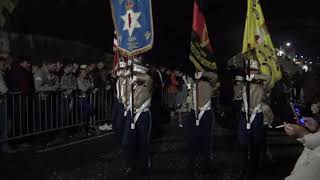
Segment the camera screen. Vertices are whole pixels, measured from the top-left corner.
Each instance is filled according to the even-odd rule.
[[[298,105],[294,105],[294,110],[298,119],[298,123],[302,125],[305,125],[303,116],[302,115],[302,107]]]

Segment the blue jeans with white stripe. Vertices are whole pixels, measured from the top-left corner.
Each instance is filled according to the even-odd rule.
[[[112,110],[112,126],[115,131],[117,134],[121,142],[122,138],[123,131],[125,119],[124,114],[124,104],[122,102],[118,101],[119,102],[115,102],[115,103]]]
[[[189,158],[192,162],[199,155],[202,160],[210,160],[211,158],[211,150],[212,138],[211,134],[213,122],[213,112],[212,110],[209,110],[205,111],[200,121],[200,122],[199,126],[196,126],[196,122],[195,113],[194,111],[191,111],[187,117],[183,120],[183,125],[184,127],[187,140],[187,149]]]
[[[238,128],[238,139],[240,144],[241,158],[242,167],[243,169],[246,173],[249,179],[254,179],[255,174],[257,170],[259,163],[259,158],[261,151],[262,153],[262,148],[264,144],[264,135],[263,114],[261,113],[257,113],[251,125],[251,129],[247,129],[247,124],[246,115],[243,111],[240,116],[240,120]]]
[[[7,138],[7,132],[8,128],[7,125],[6,112],[7,114],[6,110],[6,106],[4,102],[4,100],[0,99],[0,139],[3,139]]]
[[[135,129],[131,129],[131,124],[132,120],[130,111],[128,111],[127,116],[125,120],[125,122],[122,141],[122,145],[125,151],[127,163],[131,166],[137,167],[142,170],[146,170],[149,169],[150,165],[149,152],[149,146],[150,134],[152,122],[151,115],[150,111],[144,112],[141,113],[136,123],[135,124]]]

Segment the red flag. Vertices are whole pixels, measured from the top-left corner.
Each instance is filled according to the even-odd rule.
[[[199,6],[197,2],[197,0],[194,1],[193,18],[193,22],[191,40],[191,49],[189,58],[195,66],[197,70],[202,71],[211,71],[217,69],[216,64],[213,57],[213,48],[212,48],[208,34],[205,17]]]
[[[213,51],[208,34],[205,17],[203,13],[199,8],[198,4],[195,0],[194,2],[193,17],[193,27],[192,27],[194,32],[200,39],[201,44],[203,44],[205,48],[206,48],[212,53]]]

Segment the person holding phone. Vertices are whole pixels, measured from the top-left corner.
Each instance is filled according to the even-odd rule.
[[[297,124],[284,123],[284,130],[286,134],[297,139],[299,141],[305,146],[304,150],[297,161],[294,168],[292,172],[289,176],[284,179],[287,180],[302,180],[300,179],[314,180],[319,179],[320,175],[319,166],[320,168],[320,132],[319,130],[320,126],[319,121],[311,117],[303,117],[304,122],[302,125],[299,119]]]

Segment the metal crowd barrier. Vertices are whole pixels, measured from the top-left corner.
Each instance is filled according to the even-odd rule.
[[[176,92],[170,92],[169,90],[169,86],[164,86],[166,87],[162,88],[162,107],[165,107],[173,111],[177,111],[183,105],[187,98],[187,87],[184,85],[179,85]]]
[[[89,128],[94,128],[106,122],[110,123],[112,107],[114,100],[114,94],[112,90],[107,90],[103,89],[89,95],[88,97],[84,96],[79,92],[75,92],[69,95],[66,95],[62,92],[42,93],[30,95],[24,95],[20,93],[10,93],[0,97],[0,142],[11,140],[34,135],[70,128],[80,126],[85,126]]]
[[[42,93],[28,95],[24,95],[18,92],[14,93],[10,93],[0,97],[0,142],[12,140],[35,135],[71,128],[76,127],[86,126],[90,128],[95,128],[107,122],[111,124],[111,117],[113,104],[115,100],[115,95],[112,89],[108,90],[104,89],[91,94],[87,97],[82,96],[81,92],[75,92],[70,95],[66,95],[62,92]],[[173,112],[177,111],[186,100],[187,94],[187,89],[184,85],[180,85],[174,93],[169,91],[169,86],[165,86],[162,90],[162,107],[167,108]]]

